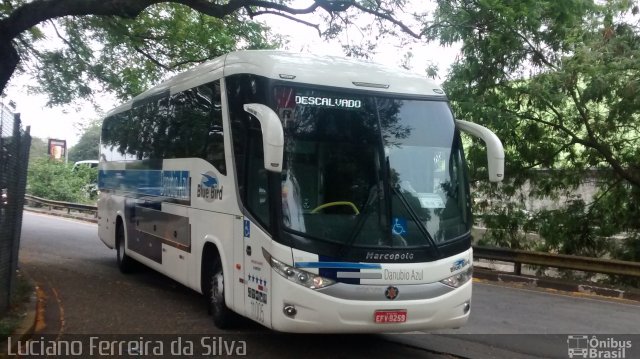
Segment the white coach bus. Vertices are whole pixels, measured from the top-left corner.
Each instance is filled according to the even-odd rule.
[[[216,326],[226,328],[238,313],[281,332],[394,332],[459,327],[467,321],[470,312],[472,267],[470,194],[460,130],[481,138],[487,143],[489,178],[494,181],[502,180],[504,155],[500,140],[490,131],[478,125],[454,119],[442,88],[420,76],[360,61],[274,51],[246,51],[227,54],[174,77],[109,112],[103,122],[99,171],[99,237],[108,247],[116,249],[119,268],[126,273],[136,260],[205,295]]]

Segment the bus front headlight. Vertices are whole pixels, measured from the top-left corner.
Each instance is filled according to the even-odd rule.
[[[274,258],[263,248],[263,255],[267,261],[274,270],[276,272],[285,278],[295,283],[311,289],[319,289],[334,284],[335,281],[288,265]]]
[[[473,268],[471,265],[467,270],[463,271],[445,279],[440,281],[442,283],[449,286],[456,288],[460,287],[462,285],[468,281],[472,278]]]

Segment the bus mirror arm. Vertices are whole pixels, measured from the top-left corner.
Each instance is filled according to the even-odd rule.
[[[254,103],[244,104],[244,110],[257,118],[260,123],[263,139],[264,165],[266,170],[278,173],[282,171],[284,139],[283,127],[277,114],[270,108],[262,104]]]
[[[463,120],[456,120],[457,127],[464,132],[481,139],[485,142],[487,149],[487,154],[489,178],[490,182],[499,182],[503,180],[504,176],[504,151],[503,146],[499,138],[490,130],[483,126]]]

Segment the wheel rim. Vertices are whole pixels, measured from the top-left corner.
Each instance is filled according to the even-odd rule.
[[[122,240],[120,240],[118,244],[117,253],[118,257],[118,261],[121,263],[123,261],[124,257],[124,249],[122,244]]]

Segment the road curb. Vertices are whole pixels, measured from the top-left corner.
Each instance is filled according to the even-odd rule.
[[[21,270],[23,277],[31,284],[33,289],[27,305],[27,311],[25,316],[14,332],[7,339],[7,341],[0,342],[0,357],[10,357],[8,354],[8,344],[9,342],[13,343],[24,342],[31,338],[35,330],[37,319],[37,313],[41,308],[43,301],[41,301],[38,294],[37,285],[33,279],[23,270]]]
[[[612,298],[622,299],[640,302],[640,291],[634,290],[625,290],[599,286],[592,283],[584,283],[568,282],[558,279],[537,277],[522,275],[516,275],[512,273],[500,272],[476,267],[474,270],[474,277],[480,279],[497,282],[521,284],[526,286],[533,287],[551,289],[562,291],[588,294]]]

